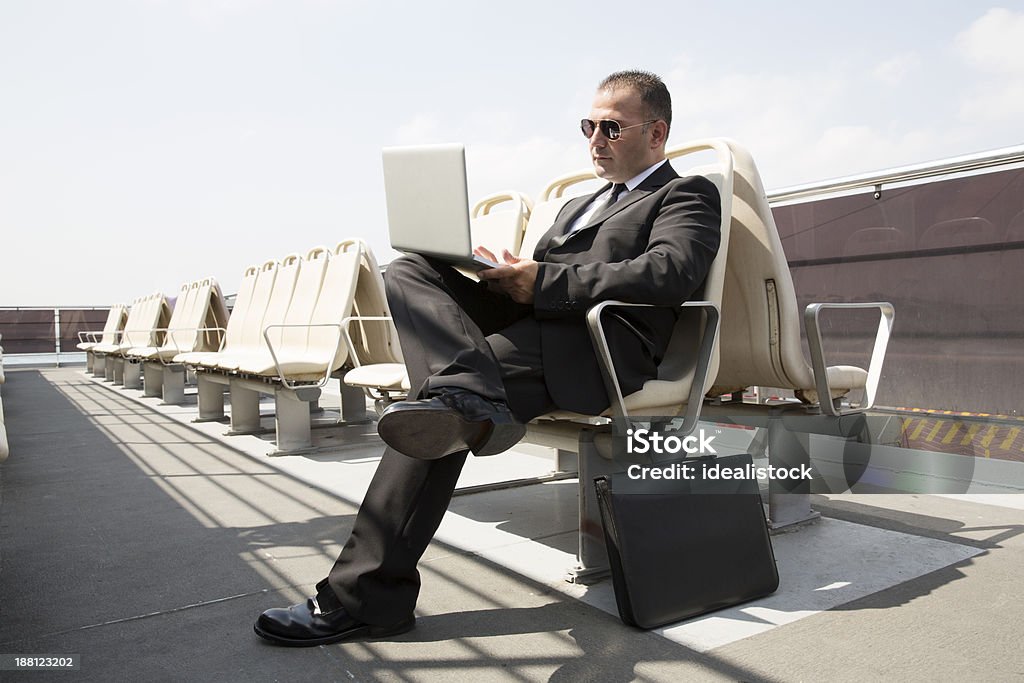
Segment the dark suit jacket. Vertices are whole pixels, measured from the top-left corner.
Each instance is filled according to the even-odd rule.
[[[678,314],[675,307],[698,294],[720,244],[721,201],[716,185],[702,176],[680,177],[667,162],[615,205],[592,216],[587,224],[569,236],[564,233],[572,220],[584,210],[593,196],[571,200],[563,207],[550,230],[540,239],[533,258],[540,264],[535,289],[534,316],[540,321],[545,380],[550,394],[559,408],[594,414],[608,407],[608,399],[584,321],[587,309],[606,299],[653,304],[666,308],[620,309],[605,316],[606,328],[624,396],[636,391],[657,374],[657,366],[666,350]]]

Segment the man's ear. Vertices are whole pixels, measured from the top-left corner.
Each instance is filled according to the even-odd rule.
[[[662,120],[658,120],[651,124],[650,125],[650,145],[652,149],[662,147],[666,144],[668,132],[668,126],[666,122]]]

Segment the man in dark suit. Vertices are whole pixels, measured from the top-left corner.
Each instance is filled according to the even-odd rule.
[[[639,389],[656,374],[676,320],[676,307],[699,291],[719,246],[720,200],[715,184],[700,176],[680,178],[665,159],[665,145],[671,122],[671,98],[660,78],[644,71],[615,72],[599,84],[588,119],[581,122],[597,175],[611,182],[594,195],[567,202],[529,260],[504,253],[502,266],[481,272],[477,283],[444,264],[418,255],[395,260],[386,272],[387,293],[413,390],[409,400],[394,403],[382,413],[377,429],[387,447],[359,511],[351,535],[329,575],[305,604],[263,612],[255,626],[256,633],[277,644],[302,646],[324,644],[348,638],[393,636],[411,629],[420,585],[416,564],[442,520],[468,453],[487,456],[509,449],[525,434],[524,422],[557,408],[596,415],[608,407],[608,398],[584,322],[588,307],[608,299],[657,305],[608,315],[606,330],[624,395]]]

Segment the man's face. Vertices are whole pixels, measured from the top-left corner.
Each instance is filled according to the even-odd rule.
[[[622,87],[612,90],[605,89],[597,91],[588,117],[596,123],[600,120],[615,120],[624,129],[617,140],[611,141],[597,128],[589,140],[589,147],[596,174],[600,177],[611,182],[619,183],[627,181],[655,163],[661,158],[659,145],[652,146],[650,126],[626,127],[645,122],[645,111],[638,93],[631,87]]]

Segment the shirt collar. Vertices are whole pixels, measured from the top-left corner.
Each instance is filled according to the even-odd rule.
[[[664,164],[669,160],[666,159],[662,159],[625,183],[626,191],[632,191]]]

